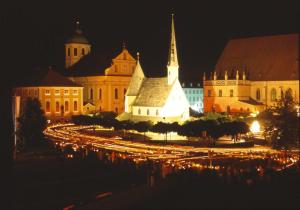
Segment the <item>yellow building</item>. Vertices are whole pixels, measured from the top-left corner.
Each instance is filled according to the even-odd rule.
[[[83,87],[69,80],[53,70],[49,69],[48,71],[40,72],[38,73],[23,85],[19,87],[13,88],[13,96],[20,96],[21,100],[20,105],[21,112],[25,105],[26,100],[28,97],[40,99],[42,109],[45,111],[46,118],[52,120],[57,120],[69,118],[73,115],[77,115],[82,114],[83,102]]]
[[[83,100],[85,105],[84,110],[85,114],[102,111],[111,111],[118,114],[124,112],[124,106],[125,94],[127,89],[136,65],[136,60],[133,58],[124,45],[121,53],[111,60],[105,58],[90,51],[91,46],[81,32],[79,35],[78,32],[79,28],[77,28],[75,35],[68,40],[65,46],[66,48],[66,76],[71,80],[78,84],[82,85],[84,87],[83,94]],[[85,54],[81,54],[76,56],[72,53],[77,47],[77,53],[83,49],[85,49]],[[70,50],[72,54],[68,54]]]
[[[236,39],[231,40],[226,46],[218,61],[214,71],[209,78],[203,77],[204,89],[204,111],[207,112],[215,111],[220,112],[255,112],[260,111],[269,106],[275,105],[276,101],[280,99],[282,92],[291,91],[295,101],[299,104],[299,34],[289,34],[287,35],[282,35],[259,37]]]

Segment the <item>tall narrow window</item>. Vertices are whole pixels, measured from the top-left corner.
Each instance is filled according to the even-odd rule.
[[[68,48],[68,53],[67,53],[69,57],[70,55],[70,48]]]
[[[115,113],[119,114],[118,113],[118,108],[116,106],[115,111]]]
[[[100,87],[99,92],[99,100],[103,99],[102,98],[102,89]]]
[[[49,113],[50,111],[50,101],[46,101],[46,112]]]
[[[159,110],[157,108],[156,112],[156,116],[160,115],[159,114]]]
[[[260,100],[260,89],[257,89],[256,92],[256,99],[259,100]]]
[[[93,89],[91,87],[90,92],[90,98],[92,101],[93,97]]]
[[[65,112],[69,112],[69,101],[65,101]]]
[[[147,111],[147,115],[150,115],[150,112],[148,108]]]
[[[118,90],[119,89],[115,88],[114,93],[114,98],[117,99],[118,99]]]
[[[82,50],[82,55],[85,55],[85,51],[83,47],[82,49],[81,52]]]
[[[74,56],[77,56],[77,48],[74,48]]]
[[[233,90],[231,88],[230,93],[230,97],[233,97]]]
[[[138,114],[141,115],[141,109],[139,107],[138,112]]]
[[[222,97],[222,90],[219,90],[219,97]]]
[[[74,112],[78,111],[78,102],[76,101],[74,101],[74,109],[73,107]]]
[[[211,94],[211,90],[208,90],[208,95],[210,98]]]
[[[276,90],[274,87],[271,91],[271,101],[275,101],[276,99]]]
[[[55,108],[56,106],[55,110],[58,114],[60,111],[60,106],[58,101],[56,101],[56,105]]]

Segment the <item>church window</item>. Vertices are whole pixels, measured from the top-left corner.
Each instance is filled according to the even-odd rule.
[[[74,48],[74,56],[77,56],[77,48]]]
[[[60,95],[60,90],[55,90],[55,95]]]
[[[119,114],[118,113],[118,108],[116,106],[115,111],[115,113]]]
[[[91,87],[90,92],[90,98],[92,101],[93,97],[93,89]]]
[[[159,114],[159,110],[157,108],[156,112],[156,116],[160,115]]]
[[[274,87],[271,91],[271,101],[275,101],[276,99],[276,90]]]
[[[222,97],[222,90],[219,90],[219,97]]]
[[[100,87],[99,92],[99,100],[103,99],[102,98],[102,89]]]
[[[78,90],[73,90],[73,95],[78,95]]]
[[[100,105],[99,109],[100,113],[102,109]]]
[[[231,88],[230,93],[230,97],[233,97],[233,90]]]
[[[78,102],[76,101],[75,100],[73,105],[75,106],[73,108],[74,112],[78,111]]]
[[[55,108],[56,106],[55,110],[57,113],[60,112],[60,106],[58,101],[56,101],[56,105]]]
[[[45,95],[50,95],[50,90],[48,89],[49,90],[45,90]]]
[[[64,90],[64,95],[69,95],[69,90]]]
[[[48,112],[49,114],[50,110],[50,101],[46,101],[46,112]]]
[[[292,89],[290,88],[289,87],[285,93],[286,94],[290,93],[288,94],[292,95]]]
[[[147,109],[147,115],[150,115],[150,111],[151,110]]]
[[[69,101],[65,101],[65,112],[69,112]]]
[[[85,51],[83,47],[82,49],[81,52],[82,50],[82,55],[85,55]]]
[[[70,48],[68,48],[68,56],[70,56]]]
[[[138,112],[138,114],[141,115],[141,109],[139,107]]]
[[[260,100],[260,89],[257,89],[256,92],[256,99],[259,100]]]
[[[208,95],[210,98],[211,94],[211,90],[208,90]]]
[[[118,99],[118,90],[119,89],[115,88],[114,93],[114,98],[117,99]]]

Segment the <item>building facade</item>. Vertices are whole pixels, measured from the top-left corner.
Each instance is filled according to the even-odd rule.
[[[202,89],[200,83],[193,83],[189,82],[191,83],[182,83],[182,87],[184,91],[186,97],[192,110],[198,113],[203,113],[203,87]]]
[[[189,117],[189,105],[179,81],[178,76],[179,67],[177,55],[177,51],[173,16],[172,15],[171,34],[171,38],[168,63],[167,68],[167,76],[159,78],[150,78],[145,76],[140,64],[139,58],[125,97],[125,112],[118,117],[119,120],[146,121],[150,120],[155,122],[160,121],[166,122],[183,121],[187,120]]]
[[[203,76],[204,92],[204,111],[209,113],[210,111],[236,113],[251,112],[257,113],[265,109],[266,107],[275,105],[276,103],[286,91],[291,91],[293,97],[295,102],[299,103],[299,52],[298,48],[299,44],[299,34],[289,34],[287,35],[281,35],[261,37],[257,37],[231,40],[226,46],[221,56],[218,61],[214,72],[209,77]]]
[[[73,115],[77,115],[82,114],[83,104],[83,87],[80,86],[65,78],[53,70],[49,70],[45,73],[42,73],[39,78],[35,78],[30,82],[23,86],[17,87],[13,89],[13,96],[20,96],[20,105],[21,113],[24,108],[27,98],[36,98],[41,102],[41,107],[44,111],[47,119],[52,120],[68,119]]]

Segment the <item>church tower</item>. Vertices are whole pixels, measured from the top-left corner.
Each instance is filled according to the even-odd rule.
[[[177,51],[175,35],[174,18],[174,14],[172,14],[171,32],[171,36],[169,52],[168,63],[167,67],[168,75],[167,74],[168,80],[168,85],[171,85],[177,78],[178,80],[178,73],[179,67],[177,55]]]
[[[66,57],[65,55],[66,61],[65,59],[65,64],[66,70],[77,62],[84,56],[89,53],[91,49],[91,45],[90,44],[83,34],[82,31],[79,26],[79,21],[77,21],[76,24],[76,28],[75,32],[72,37],[71,37],[66,41],[65,45],[65,49]]]

